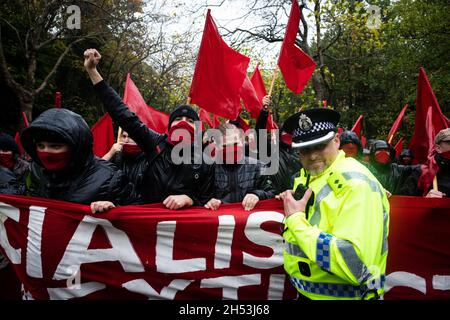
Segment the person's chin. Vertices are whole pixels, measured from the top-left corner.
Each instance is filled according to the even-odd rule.
[[[321,173],[325,170],[325,166],[321,163],[320,164],[316,164],[309,166],[308,170],[311,175],[317,175]]]

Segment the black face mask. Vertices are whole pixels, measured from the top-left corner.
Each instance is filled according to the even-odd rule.
[[[441,154],[437,153],[435,155],[435,159],[440,169],[450,169],[450,159],[448,159],[442,156]]]

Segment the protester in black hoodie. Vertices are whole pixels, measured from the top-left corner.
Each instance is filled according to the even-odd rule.
[[[48,198],[84,204],[91,204],[92,212],[102,212],[112,207],[116,204],[127,204],[132,187],[120,170],[107,161],[94,156],[92,148],[93,144],[92,134],[88,125],[81,116],[67,109],[52,108],[44,112],[30,124],[30,126],[22,131],[21,142],[25,150],[33,160],[31,166],[29,175],[26,179],[26,195]]]
[[[18,181],[22,181],[29,170],[29,162],[21,158],[19,148],[16,142],[13,137],[5,133],[0,133],[0,166],[12,171]]]
[[[153,203],[162,202],[168,209],[180,209],[184,207],[204,205],[213,196],[214,178],[214,167],[201,160],[197,161],[194,157],[203,157],[196,150],[192,143],[194,135],[200,129],[194,127],[194,121],[199,121],[198,115],[189,105],[182,105],[175,108],[169,116],[169,135],[162,135],[150,129],[132,112],[128,108],[114,90],[108,86],[96,69],[101,57],[97,50],[89,49],[84,52],[85,60],[84,64],[94,86],[95,91],[111,116],[131,137],[148,157],[149,164],[144,174],[143,199],[144,203]],[[180,142],[192,149],[189,161],[178,164],[172,156],[172,151]],[[188,135],[181,137],[176,135],[176,131],[182,131]]]

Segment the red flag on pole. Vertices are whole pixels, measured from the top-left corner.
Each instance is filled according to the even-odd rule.
[[[387,142],[390,144],[395,134],[398,129],[403,118],[407,108],[408,108],[408,104],[406,104],[401,111],[393,124],[388,134],[387,138]]]
[[[267,95],[267,93],[263,79],[259,69],[259,63],[258,63],[255,68],[250,78],[251,83],[252,83],[259,101],[262,103],[263,98]]]
[[[366,146],[366,142],[367,142],[366,136],[361,136],[361,143],[363,148],[367,147]]]
[[[354,125],[351,130],[351,131],[356,133],[359,138],[361,139],[361,135],[362,125],[363,115],[360,115],[358,119],[356,121]]]
[[[288,23],[280,54],[278,61],[278,65],[285,81],[287,87],[292,91],[297,94],[301,93],[314,72],[316,64],[310,57],[299,48],[295,44],[296,37],[299,29],[300,16],[301,14],[297,0],[293,0]]]
[[[92,127],[91,130],[93,137],[93,151],[96,156],[101,157],[105,155],[111,148],[115,141],[112,120],[109,114],[105,113]]]
[[[413,164],[422,164],[427,161],[429,148],[429,139],[427,139],[430,130],[426,128],[426,119],[429,112],[429,107],[432,107],[430,123],[429,126],[434,128],[433,129],[436,133],[443,129],[447,128],[450,124],[447,119],[443,114],[433,91],[424,69],[420,68],[418,83],[416,103],[416,109],[414,133],[410,141],[409,148],[414,154]]]
[[[230,119],[236,119],[241,110],[240,99],[240,92],[244,81],[246,77],[246,72],[250,59],[229,47],[223,40],[220,35],[208,8],[204,30],[189,95],[191,102],[208,111],[223,117]]]
[[[432,106],[430,106],[427,113],[425,123],[426,135],[424,138],[427,142],[428,146],[427,155],[427,159],[425,163],[421,165],[421,175],[418,182],[418,188],[423,191],[423,197],[427,194],[429,190],[434,178],[438,172],[439,168],[438,164],[436,163],[435,156],[436,153],[434,141],[436,133],[434,126],[434,110]]]
[[[260,99],[257,94],[255,89],[250,79],[246,76],[243,83],[240,93],[240,95],[244,104],[244,105],[252,118],[257,119],[260,113],[262,106],[262,98]]]
[[[161,111],[155,109],[147,105],[138,89],[132,80],[129,72],[127,75],[124,95],[123,99],[124,103],[128,106],[130,110],[136,114],[144,124],[148,127],[160,133],[166,133],[169,119],[169,115]]]
[[[399,157],[401,152],[403,148],[403,137],[401,137],[396,144],[394,148],[396,153],[396,158],[398,158]]]
[[[61,92],[56,92],[55,95],[55,108],[61,108],[61,101],[62,95],[61,97]]]
[[[203,125],[207,124],[211,127],[209,128],[214,128],[214,124],[208,112],[205,110],[201,108],[199,110],[199,117],[200,119],[203,123]]]

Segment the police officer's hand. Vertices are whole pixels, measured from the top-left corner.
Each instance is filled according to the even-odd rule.
[[[91,212],[94,213],[101,213],[115,207],[115,206],[112,202],[108,201],[95,201],[97,202],[93,202],[90,204]]]
[[[222,201],[214,198],[212,198],[203,206],[206,208],[212,210],[217,210],[220,206],[222,202],[220,202]]]
[[[173,210],[181,209],[182,208],[188,206],[188,207],[193,205],[193,200],[189,197],[186,195],[172,195],[168,197],[163,201],[163,203],[166,208]]]
[[[285,214],[286,218],[293,214],[299,212],[305,212],[306,207],[308,201],[312,194],[312,191],[309,187],[302,198],[302,199],[298,200],[298,201],[293,197],[293,193],[288,191],[292,191],[293,190],[289,190],[284,192],[279,195],[279,197],[283,202]]]
[[[242,205],[245,210],[248,211],[252,210],[258,202],[259,201],[259,197],[254,194],[246,194],[242,202]]]

